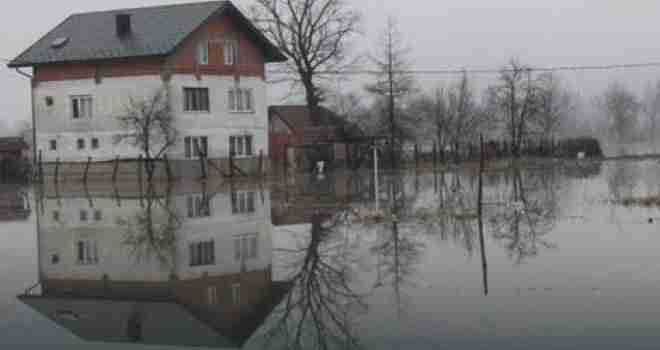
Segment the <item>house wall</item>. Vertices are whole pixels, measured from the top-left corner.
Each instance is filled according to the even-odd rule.
[[[137,100],[148,98],[163,85],[168,85],[175,118],[175,124],[180,133],[178,142],[169,152],[170,159],[185,159],[184,137],[189,136],[207,136],[209,144],[209,159],[220,159],[229,157],[229,136],[249,134],[253,136],[253,150],[255,157],[261,151],[266,157],[269,153],[267,109],[267,85],[264,79],[264,55],[233,23],[231,18],[224,16],[210,21],[191,35],[172,56],[165,58],[148,57],[89,63],[56,64],[36,67],[34,90],[37,136],[37,150],[41,151],[45,162],[53,162],[58,158],[64,162],[85,162],[90,156],[95,161],[107,161],[119,156],[123,158],[137,158],[140,151],[127,142],[115,143],[115,136],[123,132],[115,117],[124,113],[131,97]],[[204,87],[209,89],[210,113],[187,113],[183,111],[183,87]],[[252,89],[254,113],[232,113],[228,111],[228,91],[235,86]],[[70,98],[76,95],[91,95],[93,99],[93,118],[73,120]],[[229,66],[224,64],[223,41],[228,38],[238,41],[238,53],[237,65]],[[198,44],[203,42],[210,42],[209,65],[199,66],[195,60]],[[77,142],[79,138],[85,139],[86,147],[82,150],[77,150]],[[98,138],[100,145],[99,149],[91,149],[92,138]],[[57,140],[57,150],[50,151],[49,140]],[[47,107],[46,97],[52,97],[54,104]]]
[[[248,214],[232,214],[231,193],[209,194],[210,216],[202,218],[189,218],[187,204],[188,197],[201,198],[202,193],[179,195],[172,197],[173,209],[182,224],[176,233],[176,241],[171,266],[161,264],[156,258],[137,254],[134,246],[127,244],[127,237],[136,221],[136,215],[145,212],[138,199],[122,199],[119,207],[115,198],[94,198],[90,200],[84,197],[53,199],[44,202],[44,212],[38,226],[40,261],[40,275],[44,278],[54,280],[102,280],[105,274],[111,281],[136,282],[168,282],[172,273],[180,280],[198,279],[207,276],[220,276],[242,272],[269,270],[272,260],[272,244],[270,210],[270,193],[265,193],[255,192],[255,212]],[[215,264],[206,266],[190,266],[189,244],[214,240],[215,254]],[[257,234],[258,242],[257,258],[240,261],[235,260],[234,238],[248,234]],[[98,265],[80,265],[77,261],[77,243],[80,239],[97,241]],[[157,226],[162,225],[168,221],[167,212],[155,203],[152,217]],[[87,212],[87,221],[80,220],[80,211]],[[100,221],[95,220],[95,211],[100,211],[103,215]],[[55,255],[60,259],[55,262]]]

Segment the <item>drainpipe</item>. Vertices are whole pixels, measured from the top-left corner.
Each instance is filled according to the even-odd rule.
[[[36,128],[36,119],[34,97],[34,80],[33,76],[27,73],[20,70],[20,68],[15,68],[16,73],[30,80],[31,102],[31,107],[32,129],[32,140],[33,166],[35,166],[37,161],[37,151]]]

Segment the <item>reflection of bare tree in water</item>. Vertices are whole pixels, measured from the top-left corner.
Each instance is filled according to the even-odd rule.
[[[400,315],[402,310],[402,287],[414,286],[412,279],[416,271],[416,267],[420,262],[424,246],[410,231],[405,229],[407,222],[405,214],[410,206],[411,198],[406,198],[405,194],[399,192],[403,190],[402,182],[391,181],[389,185],[389,194],[391,210],[390,220],[379,227],[379,237],[376,245],[372,247],[372,252],[376,254],[378,260],[377,267],[378,274],[375,287],[391,286],[393,292],[398,314]]]
[[[638,162],[622,162],[620,161],[612,163],[614,168],[612,170],[608,175],[608,185],[611,197],[616,201],[620,201],[627,197],[631,197],[634,193],[634,190],[638,183],[640,176],[640,170]]]
[[[543,186],[542,176],[523,176],[522,171],[517,169],[513,171],[511,182],[511,193],[508,205],[494,210],[490,217],[490,222],[494,230],[494,239],[505,242],[510,255],[518,264],[523,263],[526,259],[538,256],[542,250],[556,248],[555,244],[549,242],[543,238],[552,231],[556,223],[559,209],[559,205],[554,186]],[[535,179],[537,183],[532,183]]]
[[[142,260],[156,258],[164,269],[174,271],[176,260],[176,242],[177,232],[181,226],[181,222],[173,207],[169,190],[163,196],[157,193],[153,185],[149,185],[146,192],[142,193],[140,200],[142,208],[133,216],[126,219],[122,218],[117,220],[117,224],[124,236],[123,245],[131,249],[131,254],[138,262]]]
[[[351,324],[351,317],[367,308],[362,296],[351,287],[352,267],[357,260],[353,255],[349,245],[338,229],[346,216],[345,214],[338,215],[331,224],[324,224],[320,214],[313,215],[311,234],[298,241],[295,248],[278,250],[284,262],[283,268],[291,273],[287,279],[291,284],[291,290],[280,307],[272,316],[274,324],[267,332],[270,339],[284,338],[284,347],[292,349],[327,349],[337,346],[344,348],[354,348],[359,346]]]

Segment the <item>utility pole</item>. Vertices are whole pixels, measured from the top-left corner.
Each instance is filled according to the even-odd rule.
[[[394,108],[395,101],[394,92],[393,62],[394,49],[393,45],[393,25],[392,18],[388,18],[388,69],[389,91],[389,104],[388,108],[390,127],[390,155],[391,167],[394,168],[396,163],[395,158],[395,149],[394,151],[395,140]]]

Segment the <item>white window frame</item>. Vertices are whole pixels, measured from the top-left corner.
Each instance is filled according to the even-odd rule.
[[[98,246],[97,241],[93,240],[78,240],[75,247],[76,251],[76,259],[78,265],[97,265],[99,261],[98,252]]]
[[[229,89],[227,98],[228,100],[228,108],[229,112],[234,113],[255,113],[255,107],[254,90],[250,88],[233,87]]]
[[[205,41],[206,42],[201,42],[198,44],[197,51],[196,60],[198,65],[208,65],[209,63],[209,42]]]
[[[183,112],[188,113],[207,114],[211,112],[211,93],[209,87],[183,87]],[[202,109],[203,103],[198,101],[198,105],[199,109],[190,109],[196,107],[193,102],[192,95],[190,101],[188,98],[188,92],[195,93],[199,91],[206,91],[206,96],[207,102],[206,109]],[[196,97],[201,97],[200,95]]]
[[[255,154],[254,135],[248,134],[244,134],[242,135],[230,135],[229,140],[229,147],[230,157],[232,154],[234,158],[245,158],[254,157]],[[249,145],[251,147],[246,147]]]
[[[232,300],[233,304],[237,306],[240,305],[241,301],[241,284],[239,283],[237,283],[232,285]]]
[[[232,191],[231,194],[231,206],[233,215],[253,215],[256,213],[256,209],[257,193],[254,191]]]
[[[192,242],[189,245],[189,266],[194,267],[211,266],[216,264],[215,244],[215,240],[208,240],[210,241]]]
[[[255,234],[239,235],[234,236],[234,260],[241,263],[253,260],[257,260],[259,256],[259,236],[256,232]]]
[[[207,304],[210,305],[218,305],[218,296],[217,287],[215,286],[211,286],[207,287]]]
[[[186,199],[187,215],[189,219],[207,218],[211,217],[211,201],[205,195],[199,195],[189,194]]]
[[[236,40],[225,40],[223,46],[224,64],[230,66],[235,65],[237,61],[237,44]]]
[[[86,148],[86,142],[84,138],[78,138],[76,141],[76,149],[80,151],[85,150]]]
[[[71,111],[70,113],[71,119],[76,120],[90,119],[93,118],[94,112],[94,103],[92,95],[71,95],[70,98],[70,105]]]
[[[209,149],[208,136],[185,136],[184,139],[184,157],[187,159],[198,159],[201,155],[200,151],[204,152],[207,158],[209,154]]]

